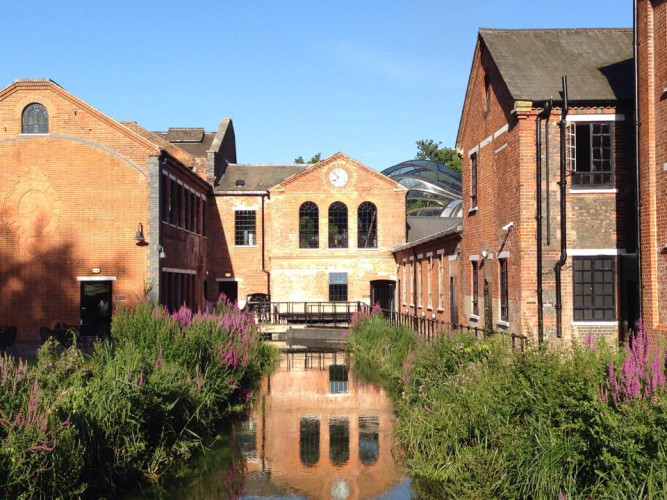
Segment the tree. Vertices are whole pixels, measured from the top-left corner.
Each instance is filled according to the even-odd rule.
[[[311,158],[307,163],[310,164],[318,163],[321,159],[321,152],[319,152],[314,155]],[[297,164],[304,164],[306,163],[301,155],[300,157],[295,158],[294,163]]]
[[[443,142],[436,142],[430,138],[426,140],[420,140],[416,141],[418,151],[416,157],[420,159],[430,160],[447,166],[459,172],[461,171],[461,160],[453,148],[445,147],[439,147]]]

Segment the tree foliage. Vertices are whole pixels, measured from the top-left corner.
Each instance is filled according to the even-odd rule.
[[[317,152],[319,153],[314,154],[307,163],[310,164],[318,163],[321,159],[321,152]],[[294,163],[297,164],[304,164],[306,163],[303,157],[299,156],[299,157],[295,158]]]
[[[430,160],[447,166],[459,172],[461,171],[461,160],[453,148],[445,147],[441,147],[442,142],[437,142],[431,139],[421,140],[416,141],[417,149],[417,153],[416,158],[421,159]]]

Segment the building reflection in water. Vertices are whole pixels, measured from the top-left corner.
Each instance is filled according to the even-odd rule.
[[[343,353],[284,353],[279,370],[265,379],[251,420],[237,427],[237,438],[246,460],[247,471],[245,494],[254,497],[301,495],[307,498],[321,499],[373,498],[390,490],[404,479],[395,463],[391,451],[391,433],[393,425],[393,407],[384,392],[374,385],[355,380],[350,374]]]

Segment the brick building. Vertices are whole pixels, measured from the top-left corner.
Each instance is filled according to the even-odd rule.
[[[39,327],[53,327],[55,322],[81,325],[82,334],[108,328],[111,312],[119,305],[133,303],[145,295],[173,304],[185,303],[195,307],[201,302],[203,277],[206,269],[206,208],[210,187],[202,175],[198,175],[196,157],[132,123],[120,123],[103,114],[50,80],[18,80],[0,91],[0,256],[0,323],[17,325],[21,339],[38,338]],[[219,146],[219,152],[211,151],[211,161],[200,165],[201,172],[214,176],[216,155],[227,153],[228,142],[218,135],[211,143]],[[230,123],[223,132],[234,136]]]
[[[461,317],[471,325],[524,333],[536,339],[580,339],[589,333],[614,339],[637,318],[635,238],[632,29],[510,30],[481,29],[477,40],[456,145],[463,162],[463,235],[460,267],[462,286]],[[562,75],[568,76],[568,108],[565,114]],[[561,157],[565,183],[561,200]]]
[[[640,182],[640,216],[642,304],[642,317],[647,330],[667,336],[667,205],[665,201],[667,197],[667,2],[663,0],[638,0],[635,24],[638,41],[637,50],[639,129],[638,163]]]
[[[93,334],[109,328],[112,311],[121,304],[131,305],[145,295],[174,309],[184,304],[194,308],[224,292],[243,306],[247,295],[261,293],[277,301],[379,301],[392,306],[397,274],[391,248],[405,241],[405,188],[383,175],[340,153],[314,165],[252,166],[236,164],[235,136],[232,121],[223,119],[216,133],[197,128],[172,128],[165,132],[151,132],[132,122],[116,122],[49,80],[19,80],[0,91],[0,286],[0,324],[17,325],[20,339],[37,339],[40,327],[52,327],[58,322],[80,326],[83,334]]]
[[[392,303],[396,280],[396,268],[392,252],[394,246],[405,241],[405,194],[407,190],[395,182],[340,152],[314,165],[229,165],[214,190],[215,206],[210,216],[211,236],[208,283],[209,297],[220,290],[243,306],[248,295],[260,293],[267,295],[275,302],[297,302],[362,301],[366,303],[381,299],[388,305]]]

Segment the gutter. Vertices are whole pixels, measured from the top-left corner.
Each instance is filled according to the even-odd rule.
[[[562,338],[562,269],[567,259],[567,232],[566,209],[566,170],[567,166],[566,155],[566,120],[568,112],[567,79],[567,75],[562,75],[563,101],[560,124],[560,179],[558,183],[560,190],[560,228],[561,250],[560,258],[556,263],[554,267],[556,287],[556,301],[555,305],[556,313],[556,334],[557,338]]]
[[[642,243],[641,220],[641,211],[642,205],[641,201],[640,168],[639,115],[638,58],[638,23],[637,0],[633,0],[633,47],[634,69],[634,99],[635,103],[634,108],[634,115],[635,129],[634,133],[635,145],[635,166],[636,198],[635,202],[636,206],[637,240],[636,244],[638,285],[637,287],[639,312],[639,318],[643,318],[643,302],[642,297],[643,293],[642,274],[642,254],[641,247]]]
[[[269,190],[245,191],[231,191],[233,190],[225,191],[218,190],[214,191],[215,196],[216,195],[242,196],[246,195],[247,196],[269,196]]]
[[[536,215],[537,225],[537,247],[536,251],[537,257],[537,287],[538,319],[538,344],[541,345],[544,340],[543,297],[543,261],[542,252],[543,248],[542,209],[542,118],[548,120],[552,109],[552,101],[549,101],[537,116],[536,123],[536,199],[537,211]],[[546,185],[547,183],[547,194],[549,190],[549,179],[547,174]],[[547,152],[546,157],[548,166],[549,151],[547,146]],[[547,221],[549,218],[549,213],[547,208]],[[547,142],[548,140],[548,128],[547,130]]]

